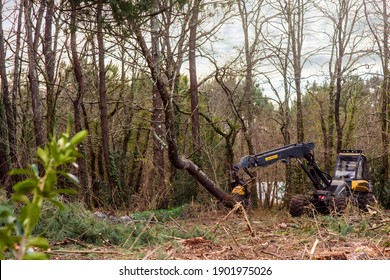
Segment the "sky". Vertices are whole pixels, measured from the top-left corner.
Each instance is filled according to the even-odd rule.
[[[316,82],[321,83],[328,80],[329,73],[328,66],[330,59],[330,48],[327,46],[331,43],[329,35],[332,31],[332,22],[323,18],[318,18],[318,10],[307,13],[308,23],[305,39],[303,45],[303,53],[315,52],[303,66],[302,77],[302,85],[303,87],[308,83]],[[227,63],[236,57],[238,52],[235,50],[243,46],[244,39],[241,22],[237,20],[233,20],[223,26],[218,35],[221,40],[208,45],[208,50],[213,50],[220,67]],[[352,68],[351,75],[358,75],[364,78],[368,78],[373,75],[381,75],[381,68],[379,58],[373,55],[360,59]],[[207,59],[199,57],[197,60],[199,79],[205,77],[213,71],[214,67],[209,63]],[[271,89],[270,84],[261,77],[260,73],[257,76],[260,84],[264,91],[265,95],[274,98],[275,96]],[[273,85],[280,90],[282,89],[282,77],[277,74],[270,75]],[[359,43],[359,49],[363,49],[373,45],[369,40],[369,36],[365,35],[361,39]],[[264,62],[259,65],[260,72],[266,72],[271,71],[273,67]],[[358,32],[362,31],[369,32],[367,24],[363,22],[358,25]],[[347,61],[350,57],[348,55],[343,65],[347,65]],[[332,15],[336,12],[331,11]],[[319,48],[324,50],[318,51]]]

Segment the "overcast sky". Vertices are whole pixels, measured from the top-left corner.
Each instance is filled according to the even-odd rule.
[[[328,79],[329,71],[330,49],[326,47],[330,44],[330,39],[328,34],[332,33],[332,24],[329,20],[318,17],[318,11],[307,14],[308,20],[304,45],[303,54],[323,48],[325,49],[318,51],[308,59],[303,68],[302,83],[303,88],[307,82],[311,83],[315,80],[320,83]],[[238,53],[236,48],[242,48],[244,40],[242,27],[240,20],[232,20],[224,25],[218,34],[218,37],[223,40],[208,44],[208,49],[213,51],[219,66],[222,66],[236,57]],[[355,63],[353,69],[350,74],[359,75],[363,78],[367,78],[371,75],[380,75],[381,68],[379,58],[372,56],[368,56]],[[214,70],[214,67],[209,63],[207,59],[198,58],[197,62],[198,66],[198,73],[200,78],[204,77]],[[268,96],[273,97],[274,95],[268,82],[261,78],[261,74],[258,74],[259,81],[264,89],[264,93]],[[281,76],[277,74],[270,75],[272,83],[281,90]],[[358,50],[366,48],[371,44],[367,35],[364,35],[359,44]],[[369,32],[368,27],[363,21],[355,28],[358,28],[358,34],[362,31]],[[268,71],[272,68],[264,61],[258,68],[259,71]],[[335,10],[330,12],[334,14]]]

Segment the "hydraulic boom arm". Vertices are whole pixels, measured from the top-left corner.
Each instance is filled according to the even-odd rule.
[[[305,173],[306,173],[316,189],[324,189],[330,186],[331,182],[330,176],[321,170],[320,170],[315,161],[312,152],[314,148],[314,143],[310,142],[309,143],[297,144],[292,144],[271,150],[259,154],[242,157],[238,165],[233,166],[233,180],[239,180],[238,171],[242,169],[250,176],[253,177],[247,168],[260,167],[264,167],[280,161],[287,163],[293,158],[297,159]],[[302,158],[306,160],[306,164],[301,160]]]

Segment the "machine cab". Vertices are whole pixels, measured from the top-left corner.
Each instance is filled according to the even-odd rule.
[[[352,190],[355,191],[368,192],[371,188],[369,185],[369,178],[367,164],[367,158],[363,155],[361,150],[342,150],[338,155],[333,180],[344,180],[349,183]]]

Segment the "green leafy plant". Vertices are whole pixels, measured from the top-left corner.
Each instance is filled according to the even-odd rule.
[[[83,130],[70,138],[70,126],[66,133],[61,134],[59,138],[53,137],[49,143],[43,148],[37,148],[37,155],[39,164],[32,164],[29,169],[15,169],[9,172],[12,175],[19,175],[26,176],[26,179],[20,181],[14,185],[14,193],[12,199],[22,204],[18,215],[15,215],[11,209],[6,206],[0,206],[0,259],[4,259],[4,252],[10,249],[16,259],[47,259],[47,256],[41,252],[35,252],[33,248],[47,249],[49,245],[47,239],[42,237],[34,237],[32,233],[41,215],[41,210],[43,201],[49,201],[59,208],[63,207],[62,203],[57,199],[60,194],[75,194],[74,189],[55,188],[60,176],[70,179],[74,183],[78,183],[77,177],[70,173],[62,170],[66,165],[71,164],[76,165],[76,160],[80,155],[77,149],[77,145],[81,143],[87,136],[87,131]],[[40,172],[40,167],[44,172]]]

